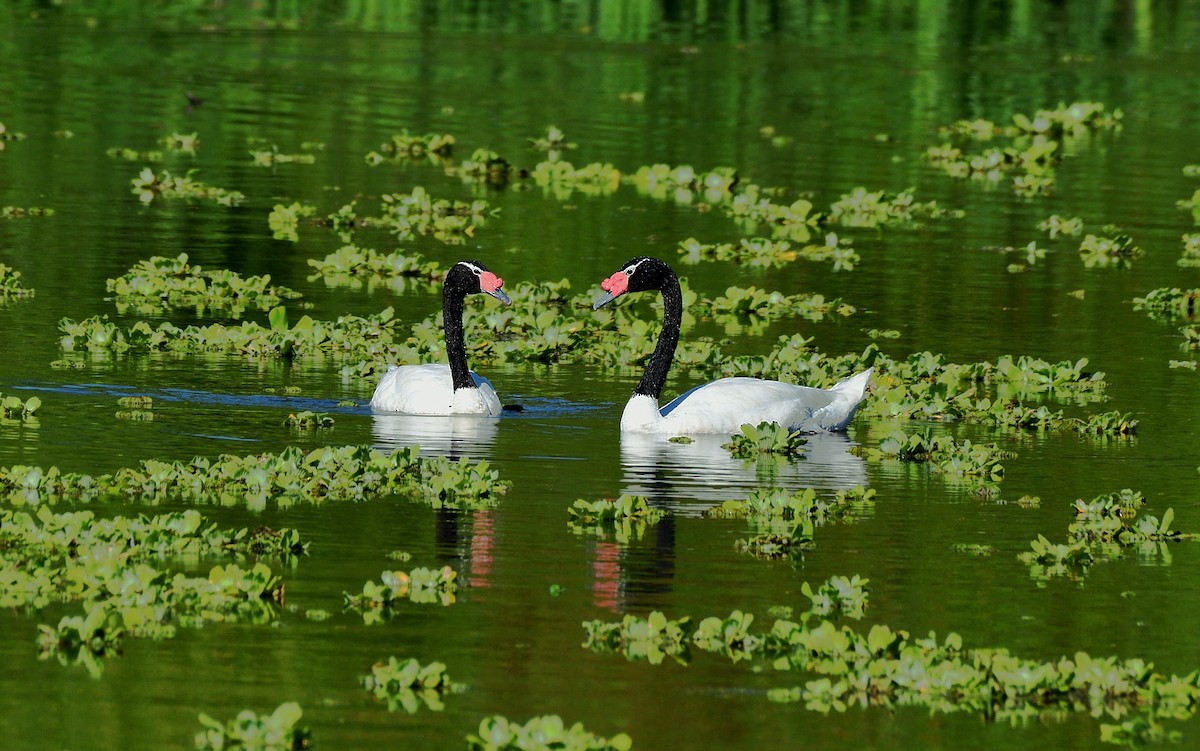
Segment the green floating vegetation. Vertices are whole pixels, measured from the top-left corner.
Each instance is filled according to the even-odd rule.
[[[389,617],[400,602],[434,603],[446,606],[456,603],[457,581],[457,572],[447,565],[439,569],[417,568],[407,573],[403,571],[383,571],[380,582],[367,581],[359,594],[343,593],[345,608],[361,613],[367,624],[378,623]]]
[[[387,663],[379,662],[372,666],[371,674],[361,677],[360,681],[363,687],[374,694],[377,699],[386,702],[390,712],[401,710],[409,714],[415,714],[422,705],[433,711],[441,711],[445,708],[442,700],[445,694],[456,690],[459,685],[452,682],[446,672],[446,666],[439,661],[423,665],[413,658],[401,661],[389,656]]]
[[[561,202],[570,199],[575,192],[588,196],[609,196],[617,191],[621,183],[621,172],[610,163],[593,163],[578,167],[565,160],[539,162],[529,173],[535,184]]]
[[[186,252],[172,258],[155,256],[139,262],[122,277],[106,279],[107,292],[115,294],[119,310],[131,305],[144,314],[168,308],[193,308],[200,314],[209,309],[226,310],[238,318],[247,307],[263,311],[277,307],[285,301],[303,297],[300,293],[283,286],[271,284],[270,275],[245,277],[227,269],[208,271],[190,263]]]
[[[18,397],[10,395],[6,397],[0,392],[0,418],[12,420],[30,421],[35,419],[36,413],[40,410],[42,403],[40,398],[35,396],[23,401]]]
[[[440,158],[450,156],[456,141],[451,134],[438,134],[412,135],[405,130],[394,135],[380,147],[380,151],[372,151],[367,154],[366,161],[369,166],[376,166],[387,161],[409,161],[416,162],[428,159],[438,162]]]
[[[447,271],[436,261],[427,261],[418,253],[407,254],[399,250],[386,254],[352,244],[347,244],[322,259],[309,259],[308,263],[317,273],[309,278],[310,282],[322,277],[328,286],[360,286],[365,283],[369,288],[389,284],[399,279],[411,279],[430,283],[440,281]]]
[[[0,208],[0,219],[16,219],[28,217],[47,216],[53,216],[55,213],[54,209],[43,207],[27,207],[5,206]]]
[[[330,428],[334,426],[334,418],[330,415],[326,413],[318,413],[310,411],[301,411],[301,412],[289,414],[284,423],[289,427],[301,430],[308,430]]]
[[[1027,402],[1049,398],[1083,404],[1103,400],[1107,386],[1104,373],[1087,371],[1087,359],[1052,363],[1039,358],[1003,356],[992,362],[960,364],[946,362],[941,354],[921,352],[899,361],[878,354],[871,359],[876,368],[872,397],[860,406],[860,413],[871,416],[909,419],[962,420],[1030,429],[1073,428],[1078,424],[1066,419],[1047,419],[1043,425],[1028,418]],[[817,357],[802,350],[794,355],[799,363],[823,361]],[[792,376],[800,382],[808,381],[802,372]],[[833,363],[826,359],[823,370]]]
[[[997,183],[1009,175],[1015,193],[1029,197],[1049,194],[1055,185],[1054,169],[1062,161],[1065,144],[1095,132],[1119,130],[1122,114],[1120,110],[1108,111],[1101,102],[1076,102],[1050,110],[1038,110],[1032,117],[1019,113],[1013,116],[1011,126],[999,126],[989,120],[961,121],[941,130],[949,140],[927,149],[924,157],[951,177]],[[978,153],[968,153],[969,144],[1001,140],[1003,145],[989,147]]]
[[[698,197],[707,204],[725,204],[730,202],[734,194],[734,187],[738,182],[737,171],[731,167],[718,167],[710,171],[698,171],[689,165],[673,166],[660,163],[641,167],[622,181],[633,184],[639,193],[660,200],[670,200],[681,205],[692,204]]]
[[[122,397],[117,400],[118,406],[129,409],[152,409],[154,405],[152,396],[140,395],[141,396]]]
[[[689,617],[670,622],[659,612],[644,620],[628,615],[622,623],[585,622],[585,648],[622,653],[628,659],[661,663],[667,654],[682,665],[690,662],[690,648],[718,654],[759,671],[766,664],[778,672],[806,672],[819,676],[801,686],[769,689],[768,700],[781,703],[802,702],[807,709],[823,713],[848,711],[851,707],[920,707],[936,713],[975,712],[992,721],[1024,722],[1067,718],[1070,712],[1117,719],[1118,724],[1100,723],[1101,741],[1118,743],[1180,737],[1178,732],[1167,732],[1162,721],[1189,719],[1200,706],[1200,671],[1182,677],[1159,674],[1144,660],[1095,657],[1083,652],[1045,662],[1020,658],[1003,649],[966,648],[961,637],[951,632],[942,642],[931,632],[927,638],[912,638],[907,632],[876,623],[865,634],[810,612],[799,620],[776,619],[768,631],[752,631],[753,616],[735,610],[727,619],[707,618],[694,628]]]
[[[131,182],[131,192],[144,203],[149,203],[160,197],[168,199],[179,198],[211,200],[222,206],[238,206],[245,198],[243,193],[205,184],[192,178],[196,170],[189,170],[183,177],[173,176],[167,169],[157,174],[147,166]]]
[[[1184,234],[1181,238],[1184,246],[1181,256],[1176,262],[1178,266],[1190,268],[1200,267],[1200,234]]]
[[[1186,210],[1191,212],[1194,220],[1197,224],[1200,224],[1200,189],[1197,189],[1189,199],[1177,201],[1176,206],[1181,209]]]
[[[468,735],[466,739],[468,749],[472,751],[539,751],[550,749],[565,751],[627,751],[632,748],[632,741],[628,735],[620,733],[610,738],[601,737],[585,729],[581,723],[576,723],[568,727],[558,715],[546,715],[533,718],[524,724],[513,722],[502,716],[496,715],[481,720],[477,733]]]
[[[275,603],[283,599],[283,584],[262,561],[244,569],[235,563],[212,567],[207,577],[190,577],[154,567],[162,559],[197,560],[217,555],[292,557],[304,554],[308,546],[293,529],[220,530],[195,510],[149,516],[100,518],[90,511],[56,513],[43,504],[35,513],[12,509],[0,509],[0,607],[38,611],[57,601],[82,601],[85,614],[64,616],[56,626],[41,625],[39,640],[43,659],[54,657],[64,664],[83,664],[94,676],[103,671],[99,658],[118,653],[123,637],[171,638],[178,627],[193,627],[216,621],[272,622],[276,617]]]
[[[9,141],[16,141],[23,140],[27,137],[24,133],[8,129],[1,121],[0,124],[0,150],[3,150],[4,142]]]
[[[312,217],[316,211],[315,207],[298,202],[294,202],[290,205],[276,204],[268,217],[268,226],[271,230],[273,239],[295,242],[299,241],[298,230],[301,219]]]
[[[1081,218],[1077,217],[1066,218],[1055,214],[1042,221],[1037,225],[1038,229],[1045,231],[1053,239],[1060,235],[1071,237],[1077,237],[1083,232],[1083,222]]]
[[[1144,297],[1134,297],[1133,302],[1133,309],[1147,312],[1152,318],[1168,321],[1183,319],[1193,319],[1200,315],[1200,289],[1195,288],[1183,290],[1177,287],[1159,288],[1149,291]]]
[[[486,223],[487,218],[496,214],[499,209],[490,209],[486,201],[478,200],[469,203],[432,198],[422,186],[416,186],[409,194],[384,194],[381,198],[381,212],[379,216],[362,216],[357,213],[354,203],[348,204],[329,216],[328,221],[335,231],[344,231],[358,227],[374,227],[387,230],[401,240],[408,240],[418,235],[428,235],[448,244],[460,244],[475,234],[476,229]]]
[[[104,316],[94,316],[79,322],[66,318],[60,320],[59,329],[64,335],[59,342],[64,350],[106,351],[118,354],[161,351],[181,353],[216,352],[258,357],[278,357],[293,358],[322,355],[358,356],[387,361],[386,345],[393,343],[397,324],[391,308],[365,318],[351,315],[339,317],[336,321],[317,321],[306,315],[289,325],[284,307],[270,310],[269,327],[247,321],[238,326],[212,325],[179,327],[166,321],[153,328],[145,320],[123,330]]]
[[[127,161],[137,161],[155,163],[159,163],[163,161],[164,155],[161,150],[154,150],[140,151],[126,147],[118,147],[114,146],[106,150],[106,155],[112,158],[121,159]]]
[[[641,538],[648,527],[657,524],[666,515],[662,510],[650,507],[645,497],[623,494],[615,499],[602,499],[590,502],[584,499],[577,499],[568,510],[570,517],[568,527],[574,534],[590,534],[603,537],[610,535],[618,542],[625,543]]]
[[[34,296],[35,290],[24,287],[20,280],[21,273],[6,265],[0,263],[0,300],[26,298]]]
[[[801,555],[815,546],[815,529],[833,523],[851,523],[859,521],[872,513],[876,491],[857,486],[848,490],[840,490],[830,498],[822,498],[811,488],[790,492],[779,488],[754,490],[743,500],[731,500],[705,510],[704,516],[720,518],[744,518],[748,520],[754,537],[736,542],[737,549],[760,558],[767,559]]]
[[[315,154],[307,152],[295,153],[286,153],[281,151],[275,143],[260,144],[258,148],[252,148],[249,152],[252,158],[254,166],[271,167],[280,164],[313,164],[316,160]]]
[[[934,470],[952,478],[993,483],[1001,482],[1004,474],[1003,460],[1013,457],[1014,453],[1001,449],[996,445],[973,444],[970,440],[956,441],[953,437],[935,435],[930,427],[910,435],[898,430],[881,440],[877,447],[856,447],[851,451],[871,461],[896,460],[904,462],[929,463]]]
[[[578,145],[567,141],[564,132],[556,126],[549,126],[545,135],[529,139],[532,148],[540,151],[555,152],[571,149],[575,149]]]
[[[0,499],[10,503],[35,505],[60,501],[87,502],[104,498],[120,498],[152,504],[174,499],[199,504],[244,505],[256,511],[273,499],[281,508],[296,504],[365,499],[374,495],[393,493],[422,499],[436,506],[493,502],[510,487],[486,462],[454,461],[442,457],[420,458],[418,447],[407,447],[387,455],[369,446],[322,447],[306,453],[293,445],[276,454],[238,456],[226,454],[214,459],[197,456],[187,462],[143,460],[135,467],[126,467],[113,474],[93,476],[31,466],[16,465],[0,469]]]
[[[159,139],[159,142],[169,151],[190,155],[195,155],[200,143],[199,134],[194,132],[192,133],[173,133]]]
[[[656,610],[644,618],[627,614],[621,622],[613,623],[596,620],[582,622],[586,635],[583,647],[595,651],[619,652],[629,660],[644,660],[652,664],[661,664],[667,656],[681,664],[688,664],[691,658],[690,647],[695,646],[705,651],[722,653],[736,661],[750,659],[765,646],[763,638],[751,631],[754,615],[735,609],[728,618],[708,617],[697,623],[688,617],[672,620]],[[869,580],[854,575],[853,577],[833,576],[814,589],[808,582],[802,583],[802,592],[810,601],[810,608],[798,615],[802,624],[814,619],[840,615],[859,620],[865,615]]]
[[[224,723],[203,713],[198,716],[203,729],[195,735],[194,746],[199,751],[219,751],[232,750],[257,751],[298,751],[312,747],[312,735],[309,728],[298,726],[304,712],[296,702],[287,702],[279,706],[270,714],[259,715],[249,709],[241,711],[234,719]]]
[[[1129,488],[1117,492],[1098,496],[1089,503],[1077,500],[1074,505],[1076,520],[1068,525],[1066,543],[1052,543],[1041,535],[1031,543],[1031,550],[1018,555],[1019,560],[1030,566],[1030,576],[1042,583],[1059,576],[1082,581],[1091,566],[1098,562],[1120,559],[1127,550],[1135,550],[1142,561],[1160,558],[1169,563],[1170,557],[1165,543],[1196,539],[1199,535],[1171,530],[1175,512],[1169,507],[1160,519],[1149,515],[1139,516],[1139,510],[1146,504],[1143,495]]]
[[[832,262],[834,270],[851,270],[862,259],[852,247],[849,239],[841,238],[835,233],[826,233],[823,242],[795,247],[788,240],[775,240],[768,238],[744,238],[735,243],[703,244],[693,238],[682,241],[677,248],[683,263],[693,265],[705,261],[732,261],[746,266],[771,268],[784,266],[798,259],[816,262]]]
[[[742,424],[740,433],[732,435],[730,441],[722,446],[735,458],[751,459],[763,454],[776,454],[788,457],[801,457],[805,454],[808,440],[800,431],[792,432],[787,427],[776,423],[764,422],[757,425]]]
[[[831,221],[843,226],[875,228],[891,224],[911,224],[920,218],[939,218],[947,216],[962,217],[964,212],[943,209],[934,201],[920,203],[915,200],[913,188],[894,194],[883,190],[869,191],[864,187],[857,187],[850,193],[843,196],[831,205],[829,216]]]
[[[1097,267],[1102,268],[1127,268],[1132,265],[1132,261],[1144,254],[1142,249],[1136,245],[1130,236],[1123,234],[1117,234],[1111,237],[1102,237],[1092,234],[1087,234],[1081,242],[1079,250],[1080,256],[1087,268]]]

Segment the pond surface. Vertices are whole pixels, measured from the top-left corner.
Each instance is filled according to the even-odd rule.
[[[1072,576],[1036,577],[1018,557],[1040,536],[1064,543],[1076,502],[1130,488],[1145,495],[1144,516],[1174,511],[1175,529],[1200,533],[1199,375],[1178,321],[1155,320],[1132,303],[1158,287],[1200,287],[1200,269],[1178,265],[1193,219],[1195,133],[1200,87],[1200,10],[1117,3],[809,3],[699,4],[485,4],[448,12],[408,3],[326,5],[310,15],[231,2],[221,11],[191,2],[161,17],[128,12],[120,3],[16,3],[0,12],[0,121],[12,139],[0,141],[0,207],[51,208],[54,215],[0,218],[0,257],[36,295],[0,301],[0,394],[43,401],[34,421],[0,421],[0,467],[34,465],[99,476],[147,459],[176,460],[357,444],[487,460],[512,487],[496,505],[457,511],[390,495],[353,503],[200,506],[221,528],[293,527],[311,544],[307,556],[270,566],[285,580],[286,601],[269,623],[210,623],[162,640],[128,638],[98,673],[38,656],[38,627],[81,612],[78,601],[0,612],[0,733],[27,749],[180,747],[190,743],[202,712],[221,720],[298,701],[317,748],[458,748],[489,714],[518,721],[553,713],[605,737],[627,732],[637,748],[1077,748],[1101,746],[1101,724],[1121,721],[1065,709],[998,719],[990,713],[856,705],[827,713],[767,697],[822,676],[702,651],[657,665],[584,646],[583,622],[662,612],[670,619],[752,613],[766,632],[778,607],[808,610],[802,587],[853,574],[870,580],[865,618],[840,621],[865,634],[875,623],[1045,662],[1076,654],[1146,660],[1168,677],[1199,669],[1200,545],[1188,541],[1124,550]],[[1087,438],[1070,431],[1000,431],[967,421],[890,419],[866,403],[846,434],[813,437],[805,459],[743,463],[712,439],[688,445],[621,438],[619,414],[641,371],[591,363],[472,362],[519,411],[486,422],[371,415],[371,380],[344,376],[342,359],[63,351],[59,321],[105,315],[120,325],[269,323],[266,311],[119,306],[105,285],[154,255],[259,276],[302,293],[288,314],[322,320],[394,309],[403,331],[441,310],[437,286],[331,285],[309,266],[346,243],[321,220],[355,199],[370,214],[385,194],[408,194],[420,185],[435,199],[487,202],[487,218],[456,245],[426,234],[400,240],[378,227],[354,231],[356,245],[439,261],[480,258],[515,288],[520,282],[570,280],[570,294],[586,293],[633,255],[669,260],[700,297],[719,297],[732,285],[837,298],[855,307],[853,316],[687,321],[682,340],[718,339],[727,354],[762,355],[796,332],[832,358],[876,348],[894,362],[927,351],[950,363],[994,363],[1006,355],[1086,363],[1108,384],[1100,403],[1036,396],[1025,401],[1076,417],[1115,410],[1138,419],[1136,437]],[[822,213],[859,187],[934,203],[951,214],[867,227],[827,225],[859,255],[852,269],[804,259],[767,269],[718,260],[685,266],[678,246],[764,236],[701,201],[652,197],[626,181],[613,191],[553,190],[516,176],[504,187],[466,179],[454,167],[486,148],[525,170],[549,158],[532,144],[555,126],[576,146],[559,155],[577,165],[609,163],[627,177],[649,164],[736,168],[740,182],[776,189],[784,204],[805,196]],[[1119,128],[1090,130],[1066,141],[1048,193],[1024,197],[1007,174],[996,180],[954,178],[924,155],[950,138],[938,129],[981,117],[998,124],[1077,101],[1122,111]],[[812,547],[785,558],[757,559],[736,546],[757,532],[744,520],[705,517],[708,507],[772,485],[833,495],[860,485],[876,491],[873,504],[852,520],[817,526]],[[934,433],[1007,448],[1003,478],[985,494],[922,463],[871,460],[867,453],[897,429],[909,434]],[[342,601],[387,570],[448,565],[463,584],[452,606],[405,602],[383,623],[369,624]],[[358,682],[388,656],[442,662],[465,690],[444,697],[444,711],[391,712]],[[570,531],[568,507],[624,493],[644,495],[667,516],[631,539]],[[1143,252],[1130,263],[1087,265],[1077,237],[1051,237],[1037,225],[1052,215],[1081,218],[1085,234],[1129,236]],[[194,197],[140,200],[130,183],[146,167],[244,194],[236,207]],[[367,159],[400,132],[454,136],[449,158]],[[316,207],[291,240],[272,236],[272,207],[296,202]],[[183,501],[91,503],[101,517],[184,510]],[[157,420],[117,419],[119,397],[151,395]],[[250,152],[267,144],[314,161],[257,166]],[[284,426],[289,413],[328,412],[333,428],[303,431]],[[712,376],[676,367],[666,387],[672,396]],[[160,560],[159,566],[202,577],[217,560]],[[197,133],[195,154],[168,150],[161,138]],[[623,303],[650,322],[661,313],[647,295]],[[112,148],[163,152],[161,161],[107,155]],[[1195,720],[1165,723],[1200,748]],[[495,311],[494,300],[470,298],[470,316]],[[993,547],[985,557],[958,552],[963,544]],[[658,326],[629,348],[649,351]],[[1026,261],[1031,241],[1046,254]]]

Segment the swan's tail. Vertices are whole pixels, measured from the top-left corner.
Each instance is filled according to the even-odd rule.
[[[873,367],[840,381],[828,390],[835,395],[834,402],[822,410],[826,412],[827,418],[822,421],[824,429],[831,431],[843,431],[854,416],[859,405],[865,396],[870,377],[873,372]]]

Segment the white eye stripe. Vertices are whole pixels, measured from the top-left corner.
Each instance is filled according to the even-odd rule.
[[[632,276],[643,261],[639,261],[636,263],[632,264],[623,270],[626,276]]]
[[[477,276],[481,276],[482,272],[483,273],[481,269],[473,264],[466,262],[459,262],[458,266],[459,265],[463,266],[467,268],[473,272]]]

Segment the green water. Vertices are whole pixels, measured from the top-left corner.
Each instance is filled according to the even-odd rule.
[[[0,734],[26,749],[187,747],[203,712],[220,719],[298,701],[319,748],[459,748],[485,715],[559,715],[604,736],[626,731],[637,748],[1079,748],[1099,746],[1099,720],[1079,711],[1011,725],[973,713],[863,707],[825,714],[767,701],[767,691],[815,679],[694,650],[690,664],[652,665],[582,648],[582,621],[661,611],[674,618],[753,612],[766,629],[771,606],[808,607],[800,585],[854,573],[871,580],[865,628],[877,622],[915,634],[958,632],[968,647],[1003,647],[1033,660],[1076,653],[1146,659],[1168,676],[1200,669],[1195,631],[1200,545],[1172,544],[1169,557],[1134,553],[1094,566],[1082,581],[1036,582],[1017,558],[1039,534],[1061,542],[1075,501],[1129,487],[1144,492],[1153,515],[1174,507],[1177,529],[1199,532],[1196,372],[1167,365],[1191,358],[1175,325],[1156,322],[1130,304],[1155,287],[1199,287],[1200,271],[1176,265],[1194,217],[1174,205],[1200,187],[1182,168],[1200,161],[1194,145],[1200,13],[1189,6],[1074,2],[906,3],[484,4],[328,3],[302,13],[290,4],[130,12],[117,3],[19,3],[0,12],[0,122],[26,139],[0,142],[0,206],[52,207],[54,216],[0,219],[0,262],[19,270],[36,297],[0,305],[0,393],[43,399],[37,425],[0,424],[0,466],[32,464],[97,474],[146,460],[278,451],[289,445],[422,445],[427,452],[488,459],[514,487],[495,509],[458,514],[397,498],[290,508],[203,507],[221,526],[293,526],[312,546],[284,575],[287,603],[275,625],[214,624],[160,642],[128,639],[99,676],[37,656],[36,632],[79,606],[0,614]],[[153,355],[83,358],[85,369],[57,370],[61,317],[210,323],[229,319],[178,310],[154,317],[118,312],[104,285],[144,258],[187,254],[195,265],[263,275],[303,293],[312,318],[375,313],[388,306],[413,324],[439,309],[437,292],[328,288],[306,264],[343,244],[329,229],[302,223],[297,243],[273,239],[266,220],[274,204],[307,201],[323,216],[358,197],[364,204],[421,185],[437,198],[487,201],[497,212],[461,247],[422,236],[398,246],[444,263],[477,256],[507,281],[567,278],[582,293],[640,253],[676,261],[679,241],[732,242],[746,234],[719,212],[652,199],[626,184],[610,196],[555,195],[527,182],[499,190],[469,183],[429,161],[368,166],[365,156],[397,132],[453,134],[456,162],[485,147],[526,168],[546,157],[529,146],[553,124],[566,132],[575,165],[607,161],[627,175],[650,163],[734,168],[757,184],[805,194],[821,209],[857,187],[903,191],[965,213],[912,226],[838,230],[862,256],[852,272],[802,260],[768,272],[721,262],[676,267],[702,295],[719,296],[731,284],[839,297],[858,308],[856,316],[814,323],[785,317],[757,333],[698,320],[682,336],[729,338],[728,352],[767,353],[780,335],[801,332],[831,356],[863,351],[873,328],[900,332],[876,344],[896,360],[926,350],[964,364],[1013,355],[1088,362],[1110,383],[1102,409],[1134,413],[1138,437],[1099,443],[1068,434],[992,434],[978,426],[937,425],[937,430],[1012,448],[998,496],[983,499],[918,465],[870,464],[848,449],[875,445],[895,424],[860,416],[846,435],[815,440],[810,459],[785,466],[773,481],[827,493],[861,484],[878,491],[868,519],[818,528],[815,548],[797,560],[759,561],[734,549],[748,533],[745,521],[701,518],[701,510],[767,481],[715,445],[646,448],[619,436],[619,414],[640,372],[573,365],[481,365],[504,399],[526,411],[462,430],[370,415],[370,384],[343,380],[335,361]],[[1049,196],[1022,199],[1007,186],[951,179],[921,156],[956,119],[1009,118],[1078,100],[1124,111],[1123,128],[1072,143]],[[413,566],[452,565],[466,584],[452,607],[410,604],[381,626],[342,609],[342,597],[395,566],[388,552],[409,551]],[[147,150],[171,132],[200,134],[198,153],[152,165],[246,194],[239,208],[182,199],[141,204],[129,184],[146,163],[105,156],[111,146]],[[446,697],[443,712],[392,713],[357,684],[373,663],[391,656],[441,662],[469,690]],[[624,492],[639,492],[673,514],[629,545],[568,532],[567,506]],[[1050,240],[1035,225],[1052,214],[1081,217],[1090,232],[1114,223],[1147,252],[1127,269],[1085,268],[1074,240]],[[250,137],[295,154],[305,141],[324,143],[313,164],[252,165]],[[334,415],[334,429],[301,434],[282,426],[287,414],[306,408]],[[153,395],[159,421],[116,420],[118,396]],[[1019,274],[1006,270],[1018,257],[994,250],[1036,242],[1049,253]],[[357,243],[389,253],[398,243],[380,231],[357,233]],[[951,551],[955,543],[994,545],[995,555],[976,558]],[[1197,748],[1195,721],[1168,724]],[[676,372],[666,390],[678,394],[697,380]],[[112,516],[151,510],[126,505],[93,509]],[[1036,509],[1013,503],[1027,493],[1043,499]],[[765,125],[791,140],[777,144],[761,134]]]

